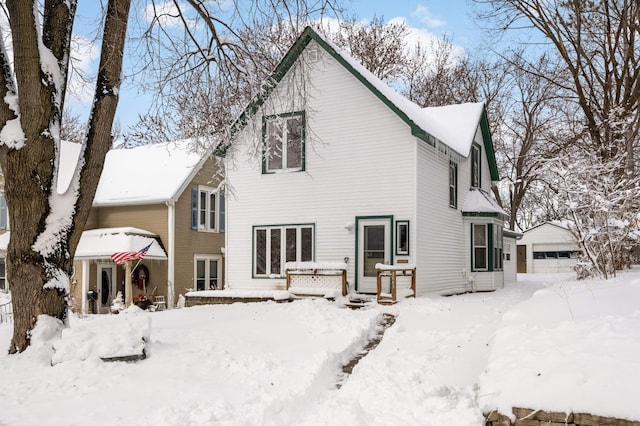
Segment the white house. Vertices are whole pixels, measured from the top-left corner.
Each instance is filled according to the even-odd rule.
[[[518,273],[546,273],[573,272],[580,249],[569,229],[561,224],[553,222],[546,222],[524,231],[522,239],[518,243]]]
[[[349,290],[364,293],[376,292],[376,263],[415,265],[417,272],[417,293],[451,293],[469,290],[492,290],[503,286],[503,226],[505,214],[488,193],[498,174],[484,104],[474,103],[424,109],[402,97],[344,52],[307,27],[273,73],[272,85],[247,108],[239,120],[226,156],[227,210],[225,289],[285,289],[285,262],[346,262]]]

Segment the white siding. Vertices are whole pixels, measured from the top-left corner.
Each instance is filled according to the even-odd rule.
[[[493,223],[495,227],[503,225],[494,218],[472,217],[467,217],[465,221],[461,225],[464,242],[462,255],[464,258],[463,269],[463,288],[467,290],[488,291],[504,287],[504,273],[501,271],[490,272],[472,271],[471,248],[471,223]],[[478,126],[474,140],[481,148],[481,188],[491,194],[491,177],[487,154],[482,138],[480,126]],[[459,207],[463,206],[471,183],[471,162],[468,160],[458,166],[459,174]]]
[[[517,240],[514,238],[504,237],[504,253],[509,255],[505,256],[504,263],[504,284],[514,284],[517,279]]]
[[[355,261],[355,217],[360,216],[393,215],[394,219],[411,221],[411,247],[415,247],[415,228],[414,211],[415,141],[408,126],[345,69],[322,51],[324,58],[310,77],[309,96],[304,109],[307,114],[306,172],[261,175],[261,164],[251,147],[261,140],[260,132],[247,126],[242,133],[243,146],[236,146],[226,173],[233,195],[228,197],[227,216],[226,275],[228,289],[284,288],[284,279],[252,279],[252,226],[315,223],[315,258],[317,262],[340,261],[349,256],[348,280],[353,286]],[[277,110],[270,104],[268,114],[291,112],[291,110]],[[292,109],[303,109],[301,105],[292,105]],[[272,95],[283,95],[276,90]]]
[[[463,224],[461,210],[470,185],[470,164],[466,159],[458,165],[458,209],[449,208],[449,158],[411,135],[411,129],[389,107],[322,49],[318,49],[322,57],[308,77],[306,88],[298,87],[297,93],[306,93],[306,103],[286,91],[286,86],[295,87],[295,82],[283,82],[272,94],[270,99],[255,116],[255,125],[245,127],[227,158],[227,180],[231,194],[227,197],[226,287],[234,289],[280,289],[285,287],[285,279],[252,279],[252,226],[315,223],[315,262],[339,261],[349,257],[348,280],[352,289],[355,281],[356,239],[356,217],[393,216],[393,220],[410,220],[410,255],[399,257],[417,265],[417,295],[429,292],[449,293],[464,291],[470,278],[469,233]],[[304,110],[307,116],[306,172],[262,175],[259,151],[261,140],[261,116],[296,111]],[[481,187],[490,192],[491,179],[485,150],[479,130],[475,135],[482,148]],[[485,274],[492,288],[502,287],[502,272]],[[284,99],[279,108],[273,99]]]
[[[418,141],[418,168],[417,173],[418,189],[418,220],[417,233],[418,239],[417,276],[417,293],[459,291],[464,288],[464,241],[460,208],[469,185],[470,174],[466,169],[466,163],[458,164],[458,209],[449,208],[449,158],[437,154],[435,149],[425,143]]]

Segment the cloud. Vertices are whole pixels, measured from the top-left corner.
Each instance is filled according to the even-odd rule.
[[[166,1],[162,3],[150,3],[145,6],[143,10],[143,15],[144,19],[147,23],[156,22],[165,27],[179,27],[184,25],[184,24],[180,15],[182,14],[185,20],[190,26],[195,24],[195,20],[192,19],[185,16],[185,10],[189,7],[182,4],[177,5],[172,1]]]
[[[445,26],[446,22],[434,16],[430,10],[426,6],[418,5],[411,15],[418,20],[426,25],[430,28],[437,28]]]
[[[405,17],[396,17],[388,21],[388,23],[404,23],[408,30],[408,34],[406,38],[406,48],[409,52],[413,52],[418,45],[423,49],[429,50],[439,44],[442,40],[442,35],[435,34],[424,28],[410,26]],[[452,59],[460,58],[465,56],[465,49],[452,43]]]

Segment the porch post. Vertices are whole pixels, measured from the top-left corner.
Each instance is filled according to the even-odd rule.
[[[125,306],[128,308],[132,303],[132,292],[131,265],[131,261],[127,261],[125,264]]]
[[[87,293],[89,290],[89,279],[90,281],[89,272],[89,260],[82,260],[82,276],[81,299],[81,313],[85,315],[88,311],[87,306]]]

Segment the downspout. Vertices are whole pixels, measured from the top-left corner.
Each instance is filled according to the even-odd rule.
[[[168,257],[167,262],[167,295],[168,309],[173,309],[174,305],[175,291],[175,201],[168,201],[166,204],[168,208],[168,234],[167,255]]]

